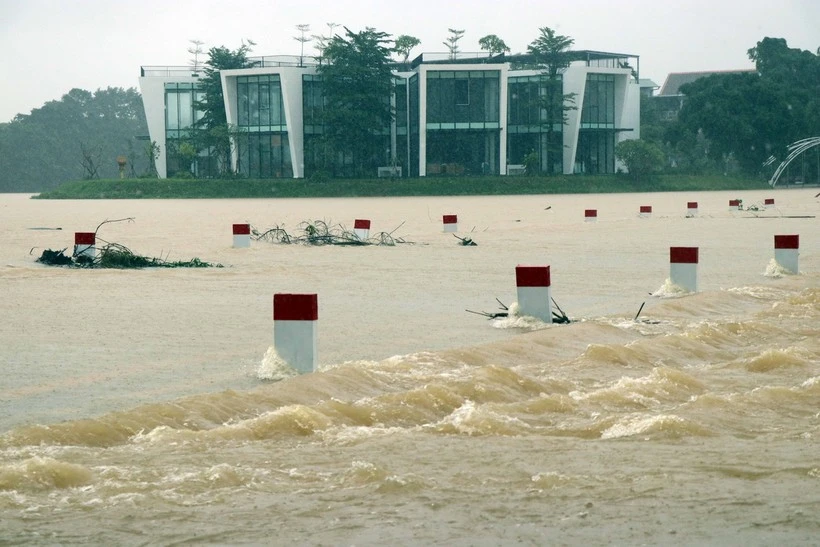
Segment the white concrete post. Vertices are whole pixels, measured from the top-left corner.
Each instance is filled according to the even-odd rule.
[[[354,222],[354,233],[359,240],[366,241],[369,237],[371,222],[369,219],[356,219]]]
[[[83,257],[91,259],[94,259],[96,254],[95,239],[96,235],[95,232],[75,232],[75,239],[73,256],[77,258]]]
[[[698,283],[698,269],[699,249],[696,247],[670,247],[670,281],[674,284],[690,292],[696,292]]]
[[[517,296],[520,315],[535,317],[547,323],[552,323],[550,266],[532,266],[516,265],[516,274]]]
[[[316,369],[317,361],[317,343],[318,299],[316,294],[289,294],[279,293],[274,295],[273,302],[274,334],[274,347],[278,356],[290,366],[300,373],[307,373],[312,372]]]
[[[595,209],[586,209],[585,212],[585,222],[593,222],[597,221],[597,210]]]
[[[775,199],[773,198],[765,198],[764,203],[765,209],[769,209],[774,207],[775,205]]]
[[[698,213],[698,203],[696,202],[688,202],[687,205],[687,216],[688,216],[692,217],[697,215]]]
[[[250,247],[250,224],[232,224],[233,232],[233,248],[246,248]]]
[[[641,205],[639,211],[640,217],[645,218],[647,218],[651,216],[652,212],[652,206],[648,205]]]
[[[454,215],[443,215],[443,232],[458,232],[458,222],[457,215]]]
[[[781,266],[792,273],[798,274],[799,235],[774,235],[774,243],[775,261]]]
[[[737,210],[742,210],[742,200],[736,199],[732,200],[729,200],[729,209],[730,211]]]

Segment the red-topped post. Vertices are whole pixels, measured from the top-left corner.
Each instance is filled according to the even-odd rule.
[[[650,205],[641,205],[639,211],[640,217],[645,218],[650,217],[652,213],[652,206]]]
[[[698,213],[698,202],[692,202],[687,202],[687,217],[693,217],[697,215]]]
[[[317,359],[317,343],[318,299],[316,294],[294,294],[278,293],[273,296],[274,347],[278,356],[290,366],[302,374],[312,372],[316,369]]]
[[[585,209],[584,215],[585,217],[585,222],[593,222],[597,221],[597,209]]]
[[[783,268],[794,274],[798,274],[799,240],[799,235],[774,235],[774,242],[775,261]]]
[[[75,238],[73,256],[76,258],[84,257],[85,258],[94,259],[96,252],[95,242],[96,236],[95,232],[75,232]]]
[[[354,233],[358,239],[364,241],[368,239],[369,237],[371,222],[369,219],[356,219],[354,222]]]
[[[516,274],[517,296],[520,315],[535,317],[547,323],[552,323],[550,266],[538,266],[516,265]]]
[[[698,283],[698,273],[699,251],[698,247],[670,247],[670,281],[674,284],[690,292],[696,292]]]
[[[250,247],[250,224],[232,224],[233,238],[233,248],[246,248]]]

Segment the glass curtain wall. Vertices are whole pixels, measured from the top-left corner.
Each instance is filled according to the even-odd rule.
[[[316,75],[302,75],[303,96],[302,94],[303,105],[304,156],[305,172],[304,177],[314,177],[327,170],[326,153],[326,148],[323,141],[323,133],[322,118],[324,107],[324,102],[322,91],[321,77]]]
[[[291,158],[279,74],[237,77],[237,118],[238,134],[235,138],[238,154],[238,172],[245,177],[254,178],[289,178],[293,176]]]
[[[195,139],[194,123],[202,117],[203,113],[195,108],[195,103],[204,99],[204,95],[197,87],[196,83],[165,83],[165,118],[166,154],[167,176],[174,177],[211,176],[217,174],[209,169],[211,163],[207,150],[198,152],[198,146]]]
[[[615,76],[610,74],[588,74],[582,107],[580,128],[574,173],[599,174],[615,173],[615,160],[614,153],[616,129],[615,124]]]
[[[500,72],[496,70],[486,71],[427,71],[427,175],[467,175],[496,174],[500,173],[499,162],[500,106],[499,102]]]
[[[508,139],[508,164],[516,166],[534,165],[542,172],[559,174],[563,172],[563,154],[560,150],[563,142],[563,123],[554,123],[551,128],[547,122],[547,113],[543,106],[547,83],[542,75],[509,77],[508,82],[508,125],[507,129]],[[555,81],[554,85],[557,89],[560,85]],[[556,113],[561,111],[555,108]],[[560,98],[562,93],[557,94]]]

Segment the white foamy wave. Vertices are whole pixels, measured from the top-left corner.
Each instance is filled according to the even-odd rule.
[[[537,318],[520,314],[520,307],[518,302],[513,302],[509,307],[508,312],[508,316],[492,320],[491,324],[493,328],[502,329],[523,329],[532,331],[546,328],[551,326],[551,323],[547,323]]]
[[[292,377],[297,375],[297,371],[288,365],[277,353],[274,346],[270,346],[258,367],[256,373],[256,377],[261,380],[277,381]]]
[[[765,277],[776,278],[780,278],[789,275],[794,275],[789,269],[785,268],[781,265],[772,257],[767,265],[765,270],[763,274]]]
[[[672,282],[671,279],[667,278],[664,283],[659,289],[652,293],[652,295],[661,298],[675,298],[687,295],[691,293],[684,288]]]
[[[682,418],[672,415],[659,415],[642,418],[632,418],[615,424],[602,432],[601,439],[613,439],[638,435],[664,428],[666,426],[677,424],[682,424],[685,422]]]

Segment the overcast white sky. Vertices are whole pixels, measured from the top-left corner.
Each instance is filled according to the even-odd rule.
[[[408,33],[423,42],[412,53],[447,51],[442,43],[448,36],[448,27],[466,30],[459,46],[461,51],[479,51],[478,38],[492,33],[501,37],[514,52],[522,52],[539,35],[539,27],[548,26],[576,40],[574,49],[588,49],[640,55],[641,76],[662,84],[669,72],[752,68],[745,52],[765,36],[785,38],[791,47],[816,51],[820,43],[820,0],[417,0],[413,1],[353,0],[0,0],[0,123],[57,99],[74,87],[92,91],[108,87],[137,87],[140,65],[188,65],[190,40],[203,40],[205,49],[215,46],[239,47],[244,38],[256,42],[252,55],[299,54],[296,24],[310,24],[312,34],[327,34],[327,23],[343,24],[355,32],[371,27],[395,36]],[[305,53],[314,51],[308,42]]]

